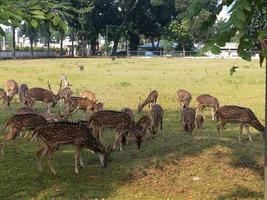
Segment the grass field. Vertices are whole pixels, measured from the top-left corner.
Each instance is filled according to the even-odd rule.
[[[47,81],[51,81],[54,92],[58,91],[59,77],[62,72],[67,75],[76,95],[86,88],[95,92],[99,100],[104,102],[105,108],[119,110],[125,107],[129,107],[136,110],[140,95],[143,99],[152,89],[157,89],[159,93],[158,103],[162,105],[165,110],[163,132],[158,134],[154,137],[147,135],[139,152],[135,144],[124,147],[124,152],[115,151],[112,155],[112,159],[107,168],[101,168],[98,157],[87,150],[82,151],[86,167],[77,176],[74,171],[74,152],[72,147],[68,146],[62,148],[54,155],[53,164],[58,173],[55,177],[49,170],[46,161],[43,162],[44,172],[39,174],[36,165],[36,154],[35,143],[23,138],[18,138],[18,155],[12,144],[6,144],[5,156],[0,156],[0,199],[131,199],[262,199],[263,177],[263,141],[261,135],[255,130],[251,128],[253,143],[249,142],[245,133],[243,137],[243,143],[238,143],[238,127],[233,125],[227,125],[224,138],[219,137],[216,130],[216,123],[210,120],[210,110],[206,111],[205,129],[201,135],[184,135],[180,129],[180,109],[176,101],[176,91],[180,88],[185,88],[193,94],[192,106],[196,105],[195,100],[196,96],[203,93],[208,93],[218,98],[221,105],[232,104],[251,108],[262,123],[264,118],[264,69],[258,66],[258,61],[247,62],[237,59],[172,59],[168,58],[138,59],[92,59],[53,59],[0,61],[0,87],[4,87],[4,81],[8,79],[14,79],[19,83],[26,83],[31,87],[39,86],[47,88]],[[3,123],[23,105],[12,101],[11,107],[0,110],[0,130],[3,130]],[[105,143],[110,143],[111,131],[104,131]],[[229,76],[229,70],[233,65],[238,66],[237,72],[233,76]],[[85,65],[85,70],[80,72],[77,68],[78,64]],[[75,114],[76,119],[85,117],[81,111]],[[41,104],[37,104],[38,110],[45,110]],[[145,108],[143,113],[148,113],[149,109]],[[1,141],[5,133],[1,132]],[[200,179],[194,181],[195,176]]]

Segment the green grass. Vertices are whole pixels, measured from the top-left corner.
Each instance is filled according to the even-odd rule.
[[[219,137],[216,130],[216,123],[210,120],[210,110],[206,112],[205,128],[202,134],[196,136],[184,135],[180,129],[180,109],[176,101],[176,91],[180,88],[185,88],[193,94],[192,106],[196,105],[195,100],[196,96],[203,93],[208,93],[218,98],[221,105],[232,104],[251,108],[263,124],[264,116],[264,69],[258,66],[258,61],[247,62],[237,59],[175,59],[166,58],[134,59],[117,59],[113,61],[109,59],[52,59],[30,60],[16,60],[0,61],[0,87],[3,87],[4,81],[8,79],[14,79],[21,83],[26,83],[31,87],[39,86],[47,88],[47,80],[51,82],[54,91],[58,91],[59,77],[62,72],[66,74],[76,95],[86,88],[95,92],[98,99],[104,103],[105,108],[119,110],[125,107],[129,107],[136,110],[140,95],[143,99],[152,89],[157,89],[159,93],[158,103],[162,105],[165,111],[163,132],[155,136],[147,135],[139,152],[134,144],[125,147],[122,153],[117,151],[112,154],[112,161],[107,168],[101,168],[98,158],[87,150],[82,151],[86,167],[77,176],[74,171],[74,157],[73,148],[69,146],[62,147],[54,156],[53,164],[58,173],[55,177],[48,169],[46,161],[43,162],[44,172],[39,174],[36,167],[36,153],[35,144],[27,139],[18,138],[18,155],[12,144],[7,144],[4,157],[0,155],[0,199],[149,199],[261,199],[263,184],[263,143],[262,138],[256,130],[251,128],[253,143],[249,142],[245,133],[241,145],[238,141],[238,126],[228,125],[223,139]],[[11,107],[0,110],[0,128],[2,131],[4,122],[23,105],[13,102]],[[104,143],[111,143],[111,131],[104,131]],[[237,72],[233,76],[229,76],[229,70],[233,65],[238,66]],[[75,114],[75,119],[84,118],[82,111]],[[84,71],[78,71],[77,64],[85,67]],[[45,110],[41,104],[37,104],[38,110]],[[194,176],[200,177],[198,181],[192,180]],[[149,109],[145,108],[143,113],[148,113]]]

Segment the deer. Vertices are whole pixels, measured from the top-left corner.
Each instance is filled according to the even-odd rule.
[[[197,131],[201,132],[201,129],[203,129],[203,125],[204,119],[202,115],[200,114],[199,113],[196,117],[196,108],[188,107],[185,104],[184,106],[181,115],[181,123],[182,129],[187,133],[191,133],[194,129],[197,133]]]
[[[233,105],[226,105],[219,108],[218,109],[215,114],[216,119],[218,123],[217,125],[217,129],[219,133],[223,136],[223,132],[224,126],[228,123],[238,123],[239,125],[239,140],[241,143],[241,138],[243,131],[243,127],[245,127],[248,134],[249,139],[251,142],[253,141],[250,134],[249,127],[250,126],[251,126],[263,134],[265,128],[264,127],[259,121],[251,109],[244,107],[237,106]]]
[[[43,117],[39,115],[35,114],[18,114],[20,115],[15,115],[9,118],[6,123],[4,129],[5,131],[8,127],[9,128],[9,132],[5,135],[4,140],[1,146],[1,151],[3,155],[4,153],[4,146],[6,142],[12,140],[14,143],[16,138],[19,135],[22,130],[33,130],[39,126],[44,125],[47,123],[46,119]]]
[[[20,102],[24,104],[25,102],[25,94],[29,89],[27,84],[21,84],[18,89],[18,93],[20,101]]]
[[[49,122],[56,122],[66,120],[66,119],[65,117],[54,113],[42,112],[37,114],[40,115],[46,119],[48,123]]]
[[[92,114],[89,119],[89,126],[91,127],[96,138],[100,139],[100,137],[102,134],[102,130],[105,128],[116,129],[117,135],[121,135],[124,130],[125,129],[132,125],[133,123],[130,117],[127,113],[123,112],[108,110],[101,110],[103,111],[99,111]],[[120,142],[119,148],[121,152],[122,150],[122,143]],[[115,145],[114,148],[116,148]]]
[[[96,98],[95,92],[94,94],[92,91],[88,90],[83,90],[80,95],[80,97],[89,99],[90,100],[94,102],[97,102],[98,100]]]
[[[122,145],[128,144],[128,137],[133,137],[136,139],[136,143],[139,151],[143,140],[143,138],[146,134],[148,129],[152,134],[153,120],[150,116],[146,115],[143,115],[135,124],[133,121],[133,124],[125,129],[122,134],[122,138],[121,141]]]
[[[163,123],[163,119],[164,111],[162,107],[158,104],[153,104],[151,108],[151,115],[153,120],[152,133],[155,134],[156,134],[157,131],[160,125],[160,129],[162,133]]]
[[[71,86],[68,81],[67,75],[63,74],[60,75],[60,80],[62,83],[62,87],[65,88]]]
[[[53,174],[57,174],[55,170],[51,165],[51,161],[54,151],[61,145],[73,145],[75,148],[75,171],[78,175],[79,173],[78,165],[84,169],[84,164],[81,155],[81,150],[85,147],[98,154],[100,161],[102,167],[106,167],[109,159],[109,157],[112,151],[112,146],[117,143],[119,137],[114,141],[112,145],[105,146],[96,138],[94,136],[91,129],[85,125],[81,123],[69,122],[65,121],[63,122],[53,122],[35,129],[33,136],[43,143],[43,144],[37,153],[37,167],[40,172],[42,172],[41,158],[45,156],[47,157],[48,166]]]
[[[14,95],[18,94],[18,85],[16,81],[11,79],[12,80],[7,80],[5,83],[5,88],[7,95],[8,97],[9,95],[10,101],[11,102],[14,96]]]
[[[178,103],[182,106],[186,105],[184,106],[189,107],[189,105],[192,99],[192,97],[191,93],[183,89],[179,89],[177,92],[177,97]]]
[[[196,114],[197,112],[196,116],[197,116],[199,111],[201,111],[206,107],[210,107],[212,110],[212,118],[213,122],[215,119],[214,114],[215,116],[215,113],[219,107],[219,101],[214,97],[208,94],[201,94],[203,95],[199,95],[196,99],[198,105],[197,107]]]
[[[134,119],[133,111],[129,108],[125,107],[127,108],[124,108],[120,111],[123,112],[124,112],[128,114],[133,121]]]
[[[60,84],[60,88],[56,95],[52,92],[50,83],[48,81],[48,86],[49,90],[37,87],[32,88],[28,90],[25,94],[25,105],[32,108],[36,101],[40,101],[44,103],[45,104],[47,108],[47,112],[51,112],[51,108],[55,106],[59,99],[59,93],[61,89],[62,85],[62,81]]]
[[[66,100],[66,107],[67,107],[64,115],[68,118],[68,117],[72,117],[72,114],[76,112],[78,109],[82,110],[88,114],[90,111],[95,112],[103,110],[103,106],[104,106],[102,102],[97,103],[85,98],[79,97],[71,97]]]
[[[0,101],[1,99],[3,104],[2,105],[4,108],[7,104],[8,107],[10,104],[10,98],[7,94],[6,91],[0,88]]]
[[[26,114],[37,114],[36,111],[36,109],[34,109],[27,107],[23,107],[19,109],[18,109],[16,113],[17,115]]]
[[[65,105],[67,100],[67,99],[71,97],[73,94],[73,92],[70,87],[64,87],[64,88],[60,90],[58,94],[59,95],[60,103],[61,101],[60,106],[60,108],[62,108],[64,103]]]
[[[141,98],[139,98],[138,112],[141,112],[144,107],[148,104],[149,104],[149,109],[150,107],[151,102],[153,104],[157,102],[158,94],[159,93],[155,90],[153,90],[153,91],[149,93],[149,94],[143,103],[141,103]]]

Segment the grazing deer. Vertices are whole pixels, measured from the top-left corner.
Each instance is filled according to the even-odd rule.
[[[64,120],[67,120],[63,117],[65,116],[61,116],[59,115],[54,113],[42,112],[37,114],[40,115],[45,118],[48,122],[56,122]]]
[[[14,95],[18,94],[18,85],[16,81],[14,80],[7,80],[5,83],[5,89],[7,93],[8,97],[9,95],[10,101],[11,102],[14,96]]]
[[[195,115],[198,115],[198,112],[203,110],[205,107],[209,107],[212,108],[212,120],[215,120],[214,115],[217,110],[219,107],[219,101],[214,97],[208,94],[201,94],[203,95],[199,95],[196,99],[198,106],[196,112],[197,114]]]
[[[153,104],[151,110],[151,114],[153,121],[152,132],[154,135],[157,131],[159,126],[160,126],[161,133],[162,131],[163,117],[164,111],[162,107],[158,104]]]
[[[192,108],[184,106],[184,107],[181,114],[181,123],[182,129],[186,132],[187,132],[191,133],[195,128],[195,121],[196,109],[194,108]]]
[[[128,114],[133,121],[134,119],[133,111],[129,108],[124,108],[120,111],[123,112],[124,112]]]
[[[189,105],[192,99],[192,97],[191,93],[183,89],[179,89],[177,92],[177,96],[178,102],[181,106],[184,106],[189,107]]]
[[[75,172],[79,175],[78,165],[84,167],[83,161],[81,156],[81,152],[82,148],[86,147],[98,154],[102,167],[106,167],[110,154],[112,151],[112,146],[117,143],[119,138],[116,139],[113,144],[106,147],[93,135],[91,129],[81,123],[64,122],[56,122],[50,123],[44,126],[37,128],[34,132],[35,137],[43,142],[43,146],[38,150],[37,155],[37,166],[39,171],[42,171],[41,160],[42,157],[45,156],[48,158],[48,165],[52,173],[56,175],[56,170],[52,167],[51,162],[52,156],[55,151],[59,145],[66,145],[71,144],[75,146]]]
[[[190,133],[195,129],[196,133],[198,130],[200,133],[202,128],[203,130],[203,124],[204,120],[203,116],[199,114],[196,117],[196,108],[187,107],[184,105],[181,115],[181,124],[182,128],[185,132],[189,132]]]
[[[84,66],[83,65],[79,65],[77,66],[80,71],[83,71],[84,70]]]
[[[87,90],[83,90],[80,95],[80,97],[89,99],[90,100],[94,102],[98,102],[97,101],[95,93],[91,92],[93,91]]]
[[[127,128],[133,124],[131,119],[129,115],[127,113],[123,112],[108,110],[102,110],[104,111],[99,111],[95,113],[92,114],[89,119],[89,124],[91,128],[92,128],[95,135],[95,137],[99,139],[102,133],[103,128],[107,128],[116,129],[117,133],[117,135],[119,135]],[[122,151],[122,146],[120,142],[120,151]]]
[[[156,103],[157,101],[158,96],[158,92],[155,90],[153,90],[153,91],[149,93],[149,94],[143,103],[141,103],[141,98],[139,99],[140,101],[138,107],[138,112],[141,112],[144,107],[148,104],[149,104],[149,109],[150,107],[150,103]]]
[[[67,108],[65,114],[64,114],[67,118],[71,117],[73,113],[75,113],[78,109],[82,110],[88,114],[90,111],[95,112],[103,110],[103,103],[97,103],[85,98],[79,97],[71,97],[67,99],[65,103]]]
[[[67,99],[71,97],[73,95],[73,91],[69,88],[71,87],[64,87],[64,88],[60,90],[58,96],[59,94],[60,103],[61,101],[60,106],[60,108],[62,108],[64,103],[65,105],[67,100]]]
[[[7,94],[5,90],[1,89],[0,90],[0,100],[2,100],[3,106],[4,108],[5,105],[9,106],[10,104],[10,98]]]
[[[4,144],[8,141],[12,140],[14,141],[18,135],[19,135],[22,130],[32,130],[38,127],[39,126],[46,124],[47,122],[44,117],[34,114],[21,114],[19,115],[15,115],[9,118],[6,123],[4,129],[5,129],[9,128],[9,132],[4,138],[1,149],[2,154],[4,154]]]
[[[264,132],[264,127],[258,120],[254,113],[248,108],[231,105],[227,105],[222,107],[221,107],[216,111],[216,115],[215,115],[218,122],[217,129],[219,133],[223,136],[223,132],[224,126],[228,123],[239,123],[240,132],[239,136],[239,140],[241,143],[241,137],[243,130],[244,125],[246,129],[249,137],[249,140],[252,141],[252,139],[250,135],[249,126],[251,126],[256,129],[262,133]]]
[[[22,84],[19,86],[18,93],[20,101],[20,102],[24,104],[25,102],[25,94],[29,89],[27,85],[28,84]]]
[[[36,110],[28,107],[23,107],[19,109],[18,109],[16,113],[17,115],[26,114],[36,114]]]
[[[50,112],[51,108],[55,106],[59,99],[59,92],[60,92],[62,85],[62,83],[60,83],[60,87],[58,93],[56,94],[55,94],[52,92],[50,83],[48,81],[48,84],[49,90],[37,87],[29,89],[25,94],[25,105],[32,108],[36,101],[41,101],[45,104],[47,108],[47,112]]]

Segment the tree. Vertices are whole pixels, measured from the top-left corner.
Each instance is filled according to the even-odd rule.
[[[183,56],[185,56],[185,48],[186,44],[190,41],[191,37],[189,30],[189,27],[187,23],[185,22],[180,22],[177,20],[173,20],[170,24],[169,29],[171,33],[173,39],[181,44],[183,53]]]
[[[217,15],[222,11],[223,6],[231,6],[230,17],[224,25],[218,32],[215,36],[208,41],[203,49],[203,51],[211,50],[212,53],[219,54],[220,52],[220,46],[224,46],[226,42],[229,42],[232,38],[238,34],[239,39],[238,52],[239,56],[244,59],[249,61],[251,60],[251,56],[249,51],[254,49],[259,42],[262,50],[261,57],[267,59],[267,46],[266,42],[267,38],[267,5],[266,0],[223,0],[218,4],[216,6],[216,12],[210,16],[208,20],[202,24],[202,29],[206,29],[210,27],[215,23],[217,19]],[[198,15],[203,7],[203,3],[209,3],[208,0],[203,1],[201,0],[194,0],[190,7],[188,16],[190,19],[198,17]],[[264,199],[267,200],[267,128],[265,128],[264,138],[265,142],[264,165]],[[265,127],[267,127],[267,67],[266,65],[265,100]]]

